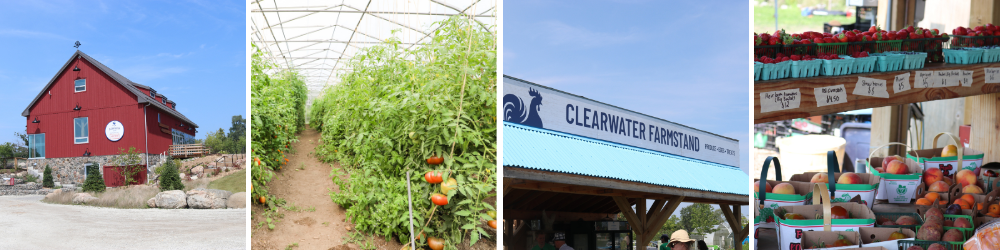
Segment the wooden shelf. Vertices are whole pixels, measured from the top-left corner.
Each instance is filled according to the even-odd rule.
[[[806,78],[794,78],[765,81],[755,81],[752,97],[754,101],[754,124],[805,117],[862,109],[921,102],[956,98],[1000,92],[1000,84],[985,84],[985,68],[1000,68],[1000,63],[970,64],[972,65],[935,63],[925,65],[924,69],[903,71],[881,72],[840,76],[830,76]],[[915,71],[941,71],[944,70],[959,70],[974,71],[972,87],[913,88],[913,84],[916,77]],[[910,73],[910,79],[911,89],[900,93],[893,93],[891,87],[887,90],[890,98],[884,98],[856,95],[852,94],[859,77],[864,77],[885,80],[891,86],[894,76]],[[760,113],[760,93],[793,89],[798,88],[801,95],[799,108],[794,109]],[[839,104],[818,107],[815,99],[814,88],[833,86],[843,84],[847,92],[847,102]]]

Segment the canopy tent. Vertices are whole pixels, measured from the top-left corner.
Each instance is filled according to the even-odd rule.
[[[719,205],[729,224],[736,234],[734,239],[748,237],[748,229],[740,222],[741,214],[740,207],[747,205],[749,198],[748,184],[749,178],[739,168],[566,133],[512,123],[504,121],[504,189],[505,233],[514,236],[524,228],[513,228],[512,220],[529,220],[538,217],[540,211],[556,211],[570,213],[575,217],[592,219],[622,212],[636,233],[638,242],[649,242],[681,202],[693,202]],[[646,199],[655,200],[650,209],[646,212]],[[739,248],[741,242],[734,242]]]
[[[336,1],[281,0],[256,0],[250,2],[250,41],[268,54],[269,59],[278,66],[276,70],[294,69],[303,76],[309,91],[309,104],[327,86],[338,83],[337,74],[349,70],[346,64],[357,52],[365,48],[382,43],[393,37],[399,40],[403,48],[412,48],[428,42],[438,28],[434,23],[457,15],[471,18],[478,23],[478,27],[496,34],[496,0],[421,0],[399,1],[346,0]]]

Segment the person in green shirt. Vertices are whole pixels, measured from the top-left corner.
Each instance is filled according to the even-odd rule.
[[[661,244],[660,244],[658,249],[661,250],[671,250],[668,243],[669,243],[669,236],[665,234],[663,234],[662,236],[661,234],[660,240]]]
[[[546,233],[542,232],[539,232],[536,236],[536,240],[537,244],[530,249],[533,250],[556,250],[555,246],[550,243],[546,242],[547,237]]]

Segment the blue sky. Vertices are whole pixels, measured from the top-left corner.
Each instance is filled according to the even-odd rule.
[[[745,59],[750,47],[742,45],[747,36],[746,24],[750,18],[745,1],[643,1],[639,0],[603,1],[537,1],[509,0],[504,2],[503,72],[508,75],[717,134],[740,140],[741,168],[747,173],[749,168],[749,98],[748,63]]]
[[[82,43],[81,50],[134,82],[150,86],[176,103],[180,112],[199,125],[199,131],[195,138],[204,138],[206,132],[231,127],[231,116],[246,115],[246,66],[245,3],[241,1],[187,1],[179,2],[155,1],[10,1],[0,12],[0,43],[5,48],[0,65],[0,84],[6,88],[0,92],[0,142],[15,141],[14,132],[25,132],[25,118],[19,115],[76,50],[72,45],[76,40]]]
[[[639,0],[593,1],[505,0],[504,5],[503,73],[515,77],[717,134],[740,140],[741,169],[748,174],[750,136],[748,62],[749,47],[745,45],[749,12],[745,1],[647,1]],[[680,209],[690,204],[684,203],[674,213],[680,217]],[[745,205],[742,210],[745,217],[751,211]]]

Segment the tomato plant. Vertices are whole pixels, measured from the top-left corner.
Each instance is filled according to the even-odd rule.
[[[296,141],[296,133],[302,130],[305,123],[305,104],[307,96],[307,90],[304,82],[300,76],[293,71],[271,72],[276,68],[273,64],[266,61],[262,52],[254,44],[253,49],[251,75],[251,97],[253,108],[250,116],[252,145],[251,149],[252,169],[252,197],[258,197],[258,201],[273,210],[278,205],[268,192],[267,184],[273,177],[277,170],[288,161],[285,155],[291,142]],[[273,202],[264,202],[268,200]]]
[[[469,19],[454,17],[434,24],[440,27],[432,35],[430,42],[413,48],[400,44],[399,39],[388,39],[386,43],[361,50],[348,63],[349,71],[338,74],[340,82],[327,88],[313,101],[309,111],[310,125],[322,132],[322,144],[316,147],[316,156],[324,161],[340,163],[343,169],[334,169],[333,180],[340,188],[340,192],[330,194],[333,201],[342,206],[358,230],[389,237],[395,237],[405,244],[410,239],[406,175],[411,172],[415,230],[426,232],[428,237],[440,237],[444,248],[452,249],[466,238],[473,244],[483,237],[488,237],[486,221],[493,220],[484,212],[496,210],[488,199],[496,196],[496,46],[494,34]],[[449,204],[439,207],[431,203],[431,195],[445,189],[455,190],[444,194]],[[449,180],[448,189],[434,182]],[[425,246],[427,242],[420,240],[416,246]],[[440,161],[430,160],[432,156],[441,157]]]

